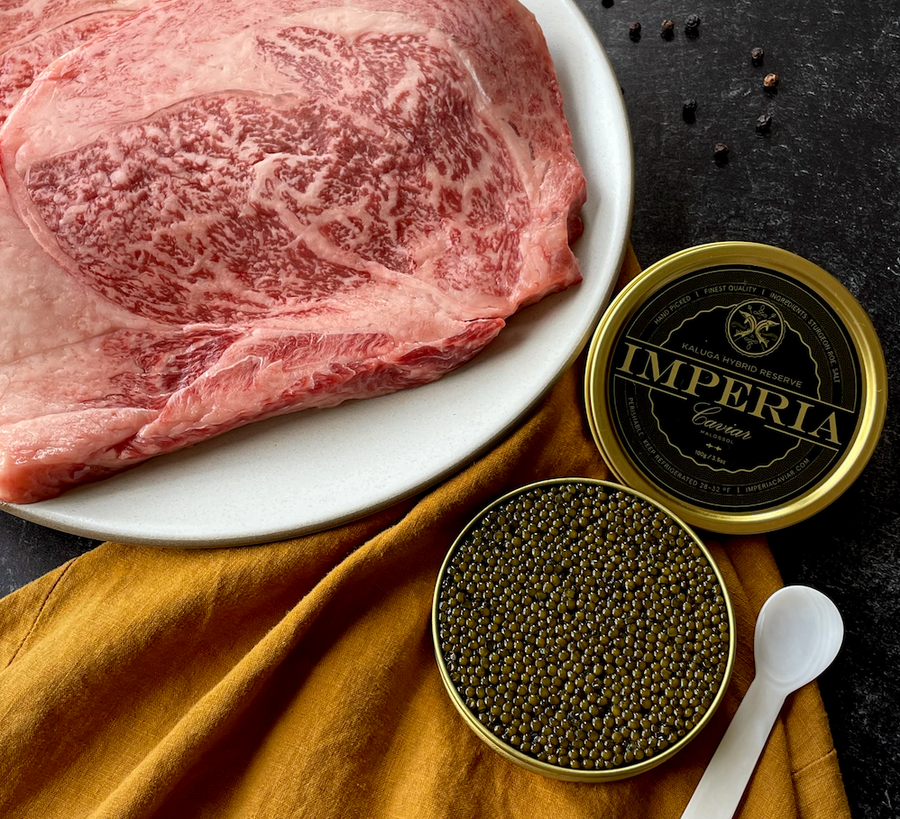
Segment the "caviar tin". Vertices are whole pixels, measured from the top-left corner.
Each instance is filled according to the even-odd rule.
[[[657,498],[691,525],[721,533],[759,533],[798,523],[831,503],[855,480],[871,456],[883,427],[886,405],[886,367],[872,323],[847,289],[823,269],[788,251],[758,243],[726,242],[689,248],[654,264],[622,290],[603,315],[588,350],[585,390],[586,409],[593,437],[617,479]]]
[[[732,605],[720,573],[705,546],[686,524],[646,495],[609,482],[585,478],[562,478],[526,485],[498,499],[479,513],[456,538],[441,567],[434,593],[432,631],[438,670],[453,705],[476,735],[499,754],[530,771],[558,779],[587,782],[611,781],[636,775],[660,765],[688,744],[706,725],[721,702],[732,672],[736,643]]]

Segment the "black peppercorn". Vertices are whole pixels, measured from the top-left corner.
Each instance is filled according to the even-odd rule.
[[[690,14],[685,21],[685,31],[690,36],[697,36],[701,21],[699,16],[695,14]]]
[[[764,113],[757,118],[756,125],[756,131],[759,133],[767,133],[770,131],[772,122],[772,115],[768,113]]]
[[[632,22],[629,26],[629,35],[631,39],[636,40],[640,39],[641,31],[641,26],[640,22]]]
[[[717,162],[723,162],[727,161],[730,151],[728,146],[724,143],[717,143],[714,148],[714,157]]]
[[[694,122],[697,108],[697,102],[694,98],[684,101],[682,108],[682,117],[687,122]]]
[[[751,49],[750,55],[752,63],[755,65],[759,65],[762,63],[764,56],[764,50],[760,47],[755,47]]]

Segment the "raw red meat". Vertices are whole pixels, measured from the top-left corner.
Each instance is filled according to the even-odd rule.
[[[9,329],[0,343],[0,500],[16,503],[34,502],[256,419],[425,384],[470,359],[494,337],[515,310],[581,278],[569,244],[578,235],[585,183],[574,154],[552,65],[536,21],[514,0],[362,0],[337,8],[317,0],[174,0],[114,22],[50,64],[10,113],[0,135],[0,158],[7,191],[0,191],[0,310]]]
[[[0,0],[0,55],[12,47],[18,47],[64,29],[74,22],[90,16],[139,8],[147,4],[150,0]],[[52,54],[51,59],[60,55]],[[51,60],[45,59],[45,65]]]
[[[0,34],[0,126],[4,122],[14,105],[32,83],[35,77],[55,59],[77,46],[119,25],[124,18],[132,13],[133,5],[104,3],[102,8],[82,14],[71,19],[55,20],[57,25],[42,30],[18,42],[4,44]]]

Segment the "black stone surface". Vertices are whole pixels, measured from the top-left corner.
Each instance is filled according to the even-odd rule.
[[[670,3],[633,0],[581,0],[580,4],[605,48],[624,92],[634,142],[636,198],[631,241],[644,266],[683,248],[707,242],[742,240],[774,244],[811,259],[841,280],[867,310],[881,339],[889,370],[888,414],[884,433],[871,461],[857,482],[834,504],[805,523],[768,535],[785,582],[809,584],[830,595],[844,615],[846,636],[842,654],[820,679],[853,815],[857,819],[900,817],[900,741],[898,737],[900,658],[900,510],[898,476],[897,365],[900,337],[900,6],[896,4],[747,0],[680,5],[673,39],[660,37],[660,21],[675,14]],[[700,15],[702,21],[695,38],[685,36],[682,19],[689,13]],[[637,43],[627,35],[630,22],[641,21],[643,35]],[[729,145],[727,163],[714,161],[716,143]],[[763,78],[773,72],[781,79],[774,92],[765,88]],[[757,131],[758,117],[771,114],[771,125],[765,133]],[[750,52],[757,46],[765,51],[760,65],[753,65]],[[683,117],[684,102],[696,99],[694,117]]]
[[[885,350],[890,377],[888,417],[882,439],[867,469],[848,492],[814,519],[768,536],[786,582],[811,584],[833,598],[845,617],[846,639],[841,654],[820,682],[855,819],[900,817],[900,742],[897,723],[900,710],[900,509],[897,470],[898,437],[896,364],[900,341],[900,11],[899,3],[840,3],[817,0],[711,0],[691,6],[653,0],[577,0],[606,50],[622,87],[631,123],[636,169],[636,197],[631,240],[644,266],[685,247],[713,241],[744,240],[773,244],[800,254],[830,271],[848,287],[872,318]],[[0,512],[0,593],[8,593],[92,546],[93,541],[56,533]],[[776,90],[765,89],[762,78],[773,71],[781,78]],[[718,142],[728,145],[728,160],[717,163],[713,153]],[[668,17],[676,23],[670,37],[662,37],[661,22]],[[691,35],[684,28],[690,13],[702,20]],[[758,46],[766,52],[759,66],[752,63],[751,49]],[[771,114],[771,126],[761,133],[756,125],[761,115]],[[629,36],[630,23],[642,22],[640,39]],[[684,103],[695,99],[696,111],[685,116]]]

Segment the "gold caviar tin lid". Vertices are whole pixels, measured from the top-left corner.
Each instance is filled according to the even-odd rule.
[[[527,484],[495,500],[470,521],[451,545],[438,575],[433,599],[432,634],[439,673],[454,707],[477,736],[501,756],[537,774],[568,781],[605,782],[635,776],[663,763],[684,748],[707,725],[725,696],[736,654],[735,618],[725,583],[709,551],[691,528],[652,498],[612,482],[572,476]]]
[[[653,264],[619,293],[601,319],[588,350],[585,389],[586,411],[595,442],[618,480],[659,499],[691,525],[716,532],[733,534],[766,532],[802,521],[834,501],[858,476],[872,454],[882,430],[886,407],[886,367],[881,347],[869,318],[847,289],[824,269],[786,250],[757,243],[725,242],[688,248]]]

